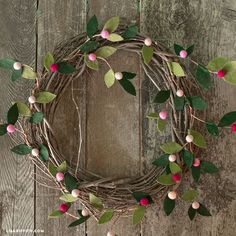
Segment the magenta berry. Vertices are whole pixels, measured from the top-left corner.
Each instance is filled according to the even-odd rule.
[[[54,63],[55,64],[51,64],[50,68],[51,72],[57,72],[58,70],[58,65]]]
[[[67,204],[63,203],[59,206],[59,211],[61,211],[63,213],[67,212],[69,208],[69,206]]]
[[[195,158],[193,164],[194,167],[198,167],[200,164],[200,160],[197,158]]]
[[[172,174],[172,179],[175,183],[179,183],[181,179],[181,175],[178,173],[173,175]]]
[[[97,58],[95,53],[90,53],[88,56],[89,60],[91,61],[95,61],[96,59]]]
[[[181,58],[186,58],[188,54],[186,50],[181,50],[179,54]]]
[[[64,173],[60,172],[59,171],[56,175],[56,179],[59,183],[60,182],[64,180]]]
[[[7,131],[8,133],[12,133],[15,132],[15,126],[11,124],[10,123],[7,127]]]
[[[234,133],[236,133],[236,123],[235,123],[231,125],[231,131]]]
[[[107,30],[103,30],[101,33],[101,37],[105,39],[107,39],[108,38],[110,34]]]
[[[165,111],[161,111],[159,114],[160,119],[165,120],[167,117],[167,112]]]
[[[148,199],[144,197],[145,198],[142,198],[139,202],[141,206],[147,206],[149,204],[149,200]]]
[[[218,78],[223,78],[225,76],[226,72],[222,69],[223,70],[219,70],[217,73]]]

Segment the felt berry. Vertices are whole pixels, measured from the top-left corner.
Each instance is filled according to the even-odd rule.
[[[170,155],[169,156],[168,158],[170,162],[175,162],[177,158],[176,155],[172,155],[174,154]]]
[[[111,231],[110,230],[107,234],[107,236],[115,236],[115,233]]]
[[[146,46],[151,46],[152,45],[152,41],[151,38],[147,37],[149,38],[145,38],[144,43]]]
[[[167,117],[167,112],[165,111],[161,111],[159,114],[160,119],[165,120]]]
[[[81,213],[83,217],[84,216],[85,217],[89,215],[89,211],[87,209],[83,209]]]
[[[61,211],[63,213],[67,212],[69,208],[68,204],[64,203],[62,203],[59,207],[59,211]]]
[[[120,72],[116,72],[115,75],[116,80],[121,80],[123,78],[123,74]]]
[[[180,90],[177,90],[176,94],[178,97],[182,97],[184,94],[183,90],[179,89]]]
[[[110,34],[107,30],[103,30],[101,33],[101,37],[105,39],[107,39],[108,38]]]
[[[64,180],[64,173],[60,172],[59,171],[56,175],[56,179],[59,183],[60,182]]]
[[[219,70],[217,73],[218,78],[223,78],[225,76],[226,72],[222,69],[223,70]]]
[[[200,164],[200,160],[197,158],[195,158],[193,164],[194,167],[198,167]]]
[[[50,67],[51,72],[57,72],[58,70],[58,65],[54,63],[55,64],[51,64]]]
[[[181,179],[181,175],[177,173],[177,174],[172,175],[172,179],[175,183],[179,183]]]
[[[89,60],[92,61],[96,61],[97,56],[96,55],[95,53],[90,53],[88,56]]]
[[[36,101],[36,97],[35,96],[31,96],[28,98],[28,102],[31,104],[34,104]]]
[[[141,206],[147,206],[149,204],[149,200],[145,197],[141,199],[140,200],[139,202]]]
[[[71,193],[73,197],[77,198],[80,194],[80,191],[77,189],[73,189]]]
[[[186,50],[181,50],[179,54],[181,58],[186,58],[188,54]]]
[[[19,62],[15,62],[13,65],[14,70],[20,70],[22,68],[22,64]]]
[[[187,135],[186,137],[186,141],[189,143],[193,142],[193,136],[191,135]]]
[[[33,148],[31,152],[32,155],[36,157],[39,156],[39,149],[35,148]]]
[[[236,123],[235,123],[231,125],[231,131],[234,133],[236,133]]]
[[[192,208],[195,209],[199,209],[200,205],[199,203],[195,201],[195,202],[192,203]]]
[[[15,126],[11,124],[10,123],[7,127],[7,131],[8,133],[12,133],[15,132]]]
[[[172,200],[175,200],[177,197],[177,193],[174,191],[172,191],[168,193],[168,198]]]

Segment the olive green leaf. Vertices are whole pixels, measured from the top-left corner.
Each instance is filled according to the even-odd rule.
[[[145,64],[149,64],[152,59],[154,51],[152,47],[149,47],[145,45],[142,47],[142,56],[145,63]]]
[[[106,30],[110,32],[111,33],[113,32],[118,28],[120,19],[118,16],[117,16],[110,18],[105,24],[103,28],[103,30]]]
[[[93,37],[98,30],[98,21],[96,16],[94,16],[96,15],[92,16],[89,20],[87,24],[86,31],[89,38]]]
[[[183,147],[177,143],[175,142],[169,142],[165,143],[161,145],[160,146],[160,147],[165,153],[170,154],[176,153],[182,150]]]
[[[165,130],[167,123],[167,121],[166,120],[158,119],[157,122],[157,129],[161,135],[162,134],[163,134]]]
[[[118,42],[124,40],[123,37],[118,34],[112,33],[112,35],[111,33],[107,39],[108,40],[112,42]]]
[[[222,69],[224,66],[229,60],[227,58],[223,57],[218,57],[214,59],[209,62],[207,66],[208,69],[213,72],[216,72]]]
[[[45,55],[44,60],[44,66],[47,71],[50,71],[50,67],[55,61],[53,56],[51,52],[49,52]]]
[[[174,162],[170,162],[169,165],[170,169],[172,174],[174,174],[182,172],[182,170],[180,166],[176,163]]]
[[[31,116],[31,112],[28,106],[24,103],[23,102],[19,102],[17,101],[16,103],[18,108],[19,114],[23,116]]]
[[[181,197],[182,200],[187,201],[193,201],[198,195],[198,191],[194,189],[189,189],[183,193]]]
[[[58,210],[53,211],[51,214],[50,212],[49,218],[57,218],[61,217],[64,213]]]
[[[38,103],[40,103],[44,104],[48,103],[52,101],[56,98],[56,95],[52,93],[46,91],[42,91],[40,92],[39,92],[35,94],[37,104]]]
[[[202,134],[197,131],[195,131],[191,129],[188,130],[188,134],[189,134],[193,136],[193,143],[197,146],[201,148],[206,148],[207,146],[205,139]]]
[[[49,162],[48,165],[48,169],[51,174],[51,175],[55,177],[57,173],[57,168],[53,163]]]
[[[111,69],[105,74],[104,79],[105,83],[108,88],[109,88],[114,84],[115,80],[115,74],[113,70]]]
[[[114,210],[112,209],[107,209],[100,217],[98,221],[98,224],[103,224],[109,222],[112,218],[114,214]]]
[[[133,214],[133,218],[132,220],[134,225],[140,223],[142,220],[145,214],[145,207],[143,206],[138,206],[135,210]]]
[[[19,155],[26,155],[31,153],[32,149],[32,148],[24,144],[19,144],[21,145],[18,145],[12,148],[11,151]]]
[[[90,193],[89,196],[89,200],[91,205],[96,208],[100,210],[104,209],[103,208],[103,205],[101,199],[94,195],[95,194]]]
[[[64,161],[57,167],[57,172],[61,172],[65,173],[67,170],[67,163],[68,162]]]
[[[152,119],[159,119],[159,115],[156,113],[151,113],[147,115],[147,118]]]
[[[117,49],[113,47],[109,46],[104,46],[102,47],[101,47],[98,49],[97,50],[95,53],[97,57],[106,58],[108,58],[109,57],[117,51]]]
[[[172,179],[172,175],[170,174],[163,174],[161,175],[157,178],[157,182],[163,185],[171,185],[175,184]]]
[[[169,68],[173,74],[177,77],[181,77],[185,76],[185,73],[183,69],[179,63],[175,62],[167,62]]]
[[[37,78],[37,75],[35,71],[34,73],[34,71],[31,67],[27,65],[23,65],[22,77],[26,79],[33,79],[33,80]]]

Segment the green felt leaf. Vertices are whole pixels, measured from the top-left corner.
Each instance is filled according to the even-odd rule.
[[[200,164],[201,169],[201,173],[208,173],[212,174],[213,173],[217,173],[219,171],[217,167],[212,163],[208,161],[201,161],[201,166]]]
[[[104,79],[105,83],[108,88],[110,88],[115,82],[115,74],[113,70],[111,69],[105,74]]]
[[[78,198],[74,197],[70,194],[64,194],[60,197],[60,201],[61,200],[65,202],[70,203],[74,202],[78,200]]]
[[[18,109],[20,115],[25,116],[31,116],[31,112],[29,108],[25,103],[21,102],[16,102]]]
[[[18,108],[17,103],[14,103],[10,108],[8,111],[7,116],[7,118],[8,124],[12,124],[14,125],[17,121],[19,117],[19,112]]]
[[[44,115],[42,112],[35,112],[35,114],[34,112],[30,118],[29,117],[29,122],[35,124],[40,124],[38,123],[42,122]]]
[[[132,195],[138,203],[139,203],[142,198],[147,198],[149,202],[149,203],[153,203],[153,201],[150,195],[147,194],[143,192],[132,192]]]
[[[6,59],[0,59],[0,68],[6,69],[9,70],[13,70],[13,65],[16,61],[12,59],[8,58],[4,58]]]
[[[20,77],[21,79],[22,73],[22,68],[19,70],[13,70],[12,72],[11,79],[13,82],[19,79]]]
[[[202,204],[199,205],[201,206],[197,209],[197,213],[203,216],[211,216],[211,215],[208,209]]]
[[[159,119],[159,115],[156,113],[150,113],[147,117],[147,118],[152,119]]]
[[[34,71],[30,66],[26,65],[23,66],[23,71],[21,76],[26,79],[33,79],[33,80],[37,78],[37,75],[35,71],[34,73]]]
[[[96,15],[92,16],[89,20],[87,24],[86,31],[89,38],[93,37],[98,30],[98,21],[96,16],[94,16]]]
[[[41,91],[43,92],[37,92],[39,93],[35,94],[36,100],[37,103],[41,103],[44,104],[48,103],[52,101],[56,98],[56,95],[52,93],[45,91]]]
[[[211,71],[216,72],[222,69],[224,66],[228,61],[228,59],[224,57],[218,57],[212,60],[208,63],[207,68]]]
[[[142,56],[145,64],[149,64],[152,59],[154,51],[153,48],[145,45],[142,47]]]
[[[77,226],[87,221],[89,217],[90,216],[83,217],[85,216],[81,217],[80,219],[76,220],[73,222],[68,226],[69,228]]]
[[[124,34],[123,32],[122,36],[124,39],[129,39],[135,37],[138,33],[138,27],[135,25],[133,25],[125,29]]]
[[[135,210],[133,214],[132,220],[134,225],[137,224],[139,224],[142,220],[145,214],[145,207],[143,206],[138,206]]]
[[[162,134],[163,134],[165,130],[167,123],[167,121],[166,120],[158,119],[157,122],[157,129],[161,135]]]
[[[158,92],[154,99],[154,103],[163,103],[167,101],[169,99],[170,95],[170,90],[162,90]]]
[[[187,167],[191,168],[191,167],[193,163],[194,157],[192,153],[190,151],[186,150],[182,150],[181,152],[183,159],[183,160]]]
[[[197,212],[197,210],[192,208],[192,206],[191,204],[188,210],[188,215],[191,221],[193,220]]]
[[[57,218],[61,217],[64,213],[60,212],[62,211],[56,210],[52,212],[49,216],[49,218]]]
[[[8,124],[0,124],[0,136],[2,136],[6,134],[7,132],[7,128]]]
[[[165,153],[170,154],[177,153],[181,151],[183,147],[177,143],[175,142],[169,142],[165,143],[161,145],[160,146],[160,147]]]
[[[164,210],[167,216],[171,214],[172,210],[173,211],[175,207],[175,200],[171,200],[167,195],[164,201]]]
[[[207,146],[205,139],[202,134],[197,131],[195,131],[191,129],[188,130],[188,134],[189,134],[193,136],[193,143],[197,146],[201,148],[206,148]]]
[[[170,174],[163,174],[161,175],[157,178],[157,182],[163,185],[171,185],[175,184],[172,179],[172,175]]]
[[[176,96],[174,98],[174,104],[176,111],[180,111],[184,109],[185,103],[185,97],[184,96],[180,97]]]
[[[192,166],[191,168],[192,176],[194,180],[194,181],[198,182],[198,181],[200,177],[200,167],[196,167]]]
[[[169,165],[170,169],[172,174],[174,174],[182,172],[182,170],[180,166],[176,163],[174,162],[170,162]]]
[[[100,217],[98,221],[98,224],[103,224],[109,222],[112,218],[114,214],[114,210],[112,209],[107,209]]]
[[[65,61],[57,63],[58,67],[58,72],[62,74],[68,74],[72,73],[76,71],[75,67],[71,64],[68,62]]]
[[[208,107],[207,103],[200,97],[198,96],[194,96],[190,97],[187,97],[187,99],[191,107],[196,110],[204,110]]]
[[[180,54],[180,51],[185,50],[181,45],[175,44],[174,45],[174,50],[177,56],[178,55]]]
[[[230,71],[229,73],[228,71],[224,77],[224,80],[229,83],[235,85],[236,83],[236,72],[234,71]]]
[[[19,155],[26,155],[31,153],[32,149],[32,148],[24,144],[19,144],[21,145],[18,145],[12,148],[11,151]]]
[[[68,173],[65,173],[64,178],[65,185],[67,190],[70,192],[74,189],[76,189],[78,185],[77,179],[75,177]]]
[[[87,66],[88,67],[91,69],[96,70],[100,69],[99,68],[99,65],[97,60],[95,61],[90,61],[87,54],[86,56],[85,54],[84,59]]]
[[[235,71],[236,69],[236,61],[230,61],[228,62],[224,65],[223,70],[227,73],[231,71]]]
[[[187,201],[193,201],[198,195],[198,191],[193,189],[189,189],[183,193],[181,197],[182,200]]]
[[[183,69],[179,63],[175,62],[167,62],[167,63],[169,67],[169,68],[173,74],[177,77],[181,77],[185,76],[185,73]]]
[[[112,42],[118,42],[124,40],[123,37],[118,34],[112,33],[112,35],[111,33],[107,39],[108,40]]]
[[[65,173],[67,170],[67,163],[68,162],[64,161],[57,167],[57,172],[61,172]]]
[[[51,52],[49,52],[45,55],[44,60],[44,66],[47,71],[50,71],[50,67],[53,63],[54,64],[55,61],[53,56]]]
[[[206,122],[205,124],[206,130],[207,128],[208,133],[214,136],[219,136],[219,129],[217,125],[212,122]]]
[[[198,83],[203,89],[208,90],[212,82],[211,79],[210,72],[203,66],[199,64],[198,63],[196,74],[196,79]]]
[[[39,145],[40,149],[40,153],[39,157],[43,162],[44,160],[44,162],[49,160],[49,153],[47,147],[42,144]]]
[[[97,57],[106,58],[108,58],[109,57],[117,51],[117,49],[113,47],[109,46],[104,46],[102,47],[101,47],[98,49],[97,50],[95,53]]]
[[[231,111],[233,112],[230,112],[224,115],[220,120],[218,126],[221,127],[229,126],[235,122],[236,120],[236,111]]]
[[[87,42],[82,45],[81,45],[79,49],[84,53],[87,53],[94,52],[98,47],[99,46],[97,42],[91,40]]]
[[[133,84],[128,80],[123,78],[124,79],[118,80],[118,81],[121,86],[122,86],[125,91],[134,96],[136,96],[136,90]]]
[[[192,46],[189,46],[186,50],[188,54],[189,57],[193,52],[194,50],[194,45],[190,45]]]
[[[51,175],[55,177],[57,173],[57,168],[53,163],[49,162],[48,165],[48,169],[51,174]]]
[[[136,74],[131,72],[122,72],[123,76],[123,79],[131,80],[136,77]]]
[[[120,19],[119,16],[115,16],[115,17],[110,18],[105,24],[103,28],[103,30],[106,30],[110,32],[111,33],[113,32],[118,28]]]
[[[103,205],[101,199],[94,195],[95,194],[90,193],[89,196],[89,200],[91,205],[99,210],[102,210],[103,209]]]
[[[169,154],[163,154],[163,155],[159,157],[159,158],[154,160],[152,163],[153,165],[165,167],[169,164],[169,160],[168,157],[169,159]]]

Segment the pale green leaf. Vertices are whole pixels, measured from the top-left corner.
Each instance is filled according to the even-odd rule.
[[[70,194],[64,194],[60,197],[60,201],[61,199],[62,201],[71,203],[76,201],[79,199],[75,197],[74,197]]]
[[[172,179],[172,175],[170,174],[163,174],[161,175],[157,178],[157,182],[163,185],[171,185],[175,184]]]
[[[190,189],[186,191],[182,194],[181,199],[185,201],[193,201],[198,195],[198,191],[193,189]]]
[[[37,77],[37,75],[31,67],[27,65],[24,65],[23,68],[22,77],[26,79],[36,79]]]
[[[224,77],[224,80],[229,83],[235,85],[236,83],[236,71],[230,71],[229,73],[228,71]]]
[[[159,119],[159,115],[156,113],[150,113],[147,117],[147,118],[152,119]]]
[[[221,70],[228,61],[228,59],[224,57],[218,57],[214,59],[209,62],[207,66],[208,69],[213,72],[217,72],[217,71]]]
[[[119,24],[119,20],[120,20],[119,16],[115,16],[115,17],[110,18],[105,24],[103,28],[103,30],[106,30],[110,32],[111,33],[113,32],[118,28]]]
[[[49,52],[45,55],[44,60],[44,66],[48,72],[49,70],[50,72],[50,67],[55,61],[53,55]]]
[[[86,56],[85,54],[84,59],[87,66],[88,67],[91,69],[96,70],[100,69],[99,68],[99,65],[97,60],[95,61],[90,61],[87,54]]]
[[[143,206],[138,206],[135,210],[133,214],[133,224],[136,224],[140,223],[144,216],[145,212],[145,207]]]
[[[104,47],[100,47],[95,53],[97,57],[106,58],[110,56],[115,53],[117,49],[113,47],[109,46],[102,46]]]
[[[163,134],[165,130],[167,123],[167,121],[166,120],[158,119],[157,124],[157,128],[161,135],[162,134]]]
[[[182,170],[180,166],[176,163],[174,162],[170,162],[169,165],[170,169],[172,174],[176,174],[177,173],[182,172]]]
[[[153,55],[153,48],[151,47],[149,47],[145,45],[142,47],[142,56],[145,63],[145,64],[149,64],[152,59]]]
[[[167,62],[167,63],[169,67],[169,68],[174,75],[178,77],[182,77],[185,76],[185,73],[183,69],[179,63],[175,62]]]
[[[40,103],[44,104],[48,103],[52,101],[56,98],[56,95],[52,93],[45,91],[41,91],[43,92],[39,92],[35,94],[37,104],[38,103]]]
[[[118,42],[124,40],[123,37],[118,34],[113,33],[109,35],[108,40],[112,42]]]
[[[170,154],[177,153],[182,150],[183,147],[177,143],[175,142],[169,142],[165,143],[161,145],[160,146],[161,149],[166,153]]]
[[[235,71],[236,69],[236,61],[230,61],[228,62],[224,65],[223,70],[227,73],[231,71]]]
[[[206,148],[207,146],[205,139],[202,134],[197,131],[195,131],[191,129],[188,130],[188,134],[189,134],[193,136],[193,143],[197,146],[201,148]]]
[[[100,217],[98,221],[98,224],[103,224],[109,222],[112,218],[114,214],[114,210],[112,209],[107,209]]]
[[[114,84],[115,80],[115,74],[113,70],[111,69],[105,74],[104,79],[105,83],[108,88],[109,88]]]
[[[57,173],[57,168],[53,163],[49,162],[48,165],[48,169],[51,175],[55,177]]]
[[[31,114],[31,112],[29,108],[25,103],[21,102],[16,102],[18,109],[20,115],[25,116],[30,116]]]
[[[57,218],[61,217],[64,213],[60,212],[62,211],[57,210],[55,211],[53,211],[49,216],[49,218]]]
[[[57,171],[59,172],[63,172],[63,173],[67,171],[67,163],[68,162],[64,161],[57,167]]]
[[[89,196],[89,201],[92,206],[100,210],[104,209],[103,208],[103,205],[101,199],[94,195],[95,194],[90,193]]]

